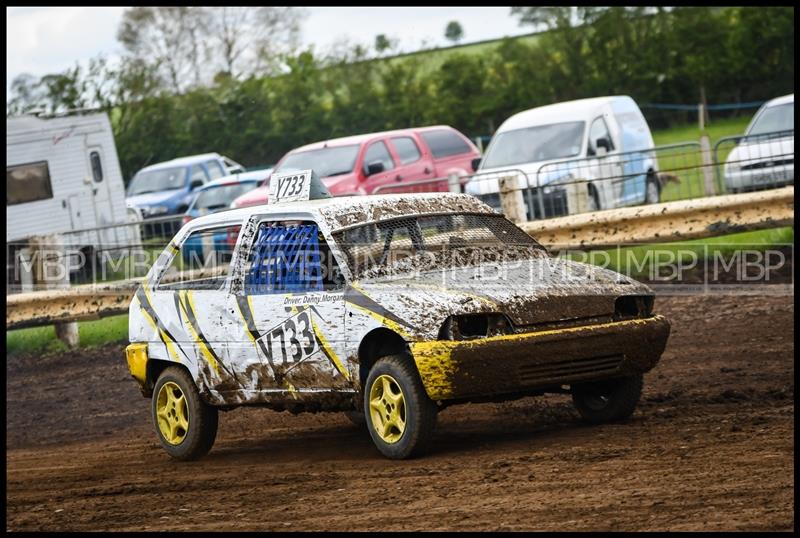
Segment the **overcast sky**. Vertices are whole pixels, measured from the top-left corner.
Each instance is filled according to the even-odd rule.
[[[354,44],[373,45],[375,35],[382,33],[399,41],[400,49],[405,52],[419,49],[424,39],[428,41],[428,46],[442,46],[448,44],[443,35],[446,24],[453,19],[459,21],[464,30],[463,43],[530,33],[531,27],[520,27],[516,19],[509,15],[510,7],[400,7],[378,8],[350,7],[315,7],[306,9],[308,14],[302,26],[302,42],[320,52],[339,40],[345,39]],[[75,65],[76,61],[85,62],[101,53],[112,59],[121,53],[121,47],[114,38],[125,7],[42,8],[7,7],[7,89],[12,79],[23,72],[38,76],[62,71]]]

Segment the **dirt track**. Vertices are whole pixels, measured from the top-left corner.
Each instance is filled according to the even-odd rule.
[[[217,443],[208,458],[189,464],[174,463],[159,447],[149,422],[149,402],[140,396],[126,369],[122,346],[112,346],[79,355],[9,358],[7,366],[7,530],[378,530],[382,529],[639,530],[792,530],[794,526],[794,362],[793,297],[675,297],[657,299],[656,309],[670,318],[674,329],[661,364],[645,377],[645,396],[633,418],[626,423],[592,427],[582,425],[567,396],[528,398],[509,403],[456,406],[441,412],[435,446],[427,457],[400,463],[381,458],[366,435],[340,414],[292,415],[257,409],[240,409],[221,415]]]

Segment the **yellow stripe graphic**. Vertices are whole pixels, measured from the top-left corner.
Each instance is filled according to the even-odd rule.
[[[220,373],[219,366],[215,358],[206,343],[200,335],[200,331],[193,326],[190,315],[186,309],[186,304],[188,304],[193,312],[197,312],[193,299],[191,291],[183,290],[179,292],[180,299],[179,303],[185,317],[187,324],[186,324],[190,331],[191,335],[202,354],[218,374]]]
[[[142,311],[145,315],[146,318],[156,330],[167,348],[169,354],[173,357],[176,362],[181,362],[180,358],[173,344],[168,336],[158,326],[155,320],[154,321],[144,308]],[[152,299],[149,294],[149,290],[147,285],[143,284],[142,288],[149,303],[151,308],[155,311]]]
[[[348,380],[350,380],[349,373],[330,345],[322,332],[313,320],[313,316],[309,316],[312,326],[314,332],[326,354],[334,363],[339,372]]]

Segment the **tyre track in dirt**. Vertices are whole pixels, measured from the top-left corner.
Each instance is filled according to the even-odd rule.
[[[258,409],[238,409],[221,415],[217,443],[207,458],[193,463],[173,463],[159,446],[149,423],[149,406],[127,374],[122,345],[59,356],[10,357],[7,363],[7,528],[13,530],[427,530],[432,529],[601,530],[791,530],[794,526],[794,386],[793,297],[658,297],[655,308],[673,321],[673,332],[660,365],[645,377],[644,398],[631,421],[594,427],[581,424],[567,396],[548,396],[503,403],[455,406],[442,411],[432,451],[424,458],[397,462],[381,458],[366,433],[351,425],[343,415],[330,413],[293,415]]]

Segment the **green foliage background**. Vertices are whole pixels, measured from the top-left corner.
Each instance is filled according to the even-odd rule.
[[[533,36],[395,57],[366,59],[366,51],[357,49],[354,56],[337,60],[304,51],[283,59],[288,69],[280,76],[235,80],[221,72],[212,87],[199,87],[178,96],[139,66],[120,71],[117,80],[122,80],[114,96],[100,100],[111,116],[125,181],[142,166],[183,155],[217,150],[249,167],[273,163],[291,148],[318,140],[380,130],[434,124],[449,124],[471,137],[491,134],[507,117],[522,110],[559,101],[604,95],[628,94],[641,105],[649,103],[697,104],[704,92],[709,104],[762,101],[794,91],[793,7],[733,8],[681,7],[649,13],[643,8],[580,8],[582,20],[579,25],[562,16],[554,18],[553,29]],[[67,73],[50,78],[51,96],[69,108],[80,104],[74,73]],[[696,112],[643,109],[653,130],[696,121]],[[751,116],[753,108],[738,113]]]

